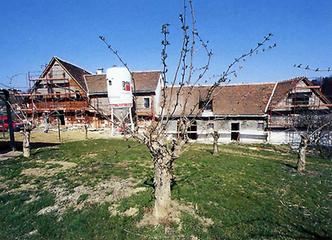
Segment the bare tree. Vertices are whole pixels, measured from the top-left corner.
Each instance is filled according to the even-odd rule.
[[[213,133],[213,155],[218,155],[219,153],[218,142],[220,135],[217,130],[214,130]]]
[[[332,145],[332,138],[331,134],[332,130],[332,115],[325,113],[316,113],[318,112],[307,110],[309,111],[303,112],[293,117],[293,129],[297,132],[300,137],[300,141],[298,153],[297,170],[301,173],[305,172],[307,150],[309,146],[317,152],[325,154],[327,153],[323,149],[330,149]]]
[[[23,156],[28,158],[29,156],[30,158],[30,139],[31,131],[35,125],[33,123],[32,118],[28,118],[28,117],[25,112],[26,106],[25,102],[21,96],[20,97],[19,91],[14,89],[10,89],[10,95],[12,96],[2,99],[5,103],[7,107],[7,111],[8,119],[11,119],[11,115],[15,115],[17,119],[21,120],[20,121],[23,125],[23,132],[22,130],[23,138]],[[11,128],[12,129],[10,134],[14,135],[13,130],[13,124],[11,120],[7,123],[9,123],[9,128]],[[8,93],[9,95],[9,91],[7,91]]]
[[[162,69],[161,73],[163,86],[160,106],[159,118],[157,122],[144,123],[144,127],[136,127],[134,131],[130,131],[131,136],[147,146],[152,157],[154,168],[154,190],[155,201],[153,211],[153,215],[157,222],[161,223],[168,219],[171,211],[171,183],[173,180],[173,163],[180,156],[188,142],[188,130],[196,119],[200,116],[213,100],[213,98],[220,90],[221,84],[229,82],[232,77],[236,77],[238,67],[249,57],[261,51],[265,51],[276,46],[276,44],[264,48],[266,44],[273,35],[269,33],[258,45],[234,60],[226,69],[222,74],[217,75],[210,86],[202,88],[201,96],[204,101],[191,103],[195,99],[193,93],[204,79],[209,68],[212,56],[212,52],[208,47],[207,42],[202,39],[197,29],[195,13],[192,0],[184,1],[183,12],[179,15],[180,25],[182,33],[181,45],[176,66],[175,65],[174,75],[169,76],[168,71],[168,47],[170,43],[168,39],[169,33],[169,24],[163,24],[161,30],[163,38],[161,55]],[[131,73],[134,90],[135,90],[135,80],[131,71],[126,63],[116,50],[107,41],[105,37],[100,36],[100,39],[105,43],[107,47]],[[206,56],[206,61],[204,65],[199,67],[195,67],[195,57],[200,52]],[[171,138],[167,131],[173,119],[177,119],[177,128],[178,134],[173,135]]]
[[[17,101],[16,103],[12,104],[10,104],[12,110],[23,125],[23,129],[22,133],[23,137],[23,141],[22,145],[23,149],[23,155],[24,157],[29,158],[31,154],[31,145],[30,147],[31,132],[36,125],[34,124],[34,120],[33,115],[29,118],[25,111],[27,109],[26,102],[24,101]],[[20,97],[19,93],[16,93],[16,97],[18,98]]]

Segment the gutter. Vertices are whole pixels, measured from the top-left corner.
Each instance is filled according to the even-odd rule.
[[[266,113],[271,102],[276,89],[278,82],[277,82],[274,87],[272,91],[271,95],[267,104],[264,111]]]

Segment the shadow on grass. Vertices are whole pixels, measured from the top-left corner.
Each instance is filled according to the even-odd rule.
[[[287,224],[283,224],[277,221],[274,221],[270,219],[262,217],[264,218],[247,219],[242,221],[236,222],[231,224],[223,225],[224,228],[237,228],[238,226],[249,225],[261,225],[263,228],[258,228],[251,232],[249,234],[250,239],[268,239],[272,238],[274,239],[278,239],[282,237],[284,238],[297,239],[316,239],[325,240],[332,239],[330,233],[323,228],[317,229],[312,228],[311,230],[309,226],[306,226],[299,222],[293,222],[295,223],[290,222],[295,220],[293,219],[288,219]],[[279,230],[271,230],[275,227],[279,227]],[[281,232],[280,229],[284,229]]]
[[[293,165],[288,163],[282,163],[282,165],[283,165],[289,170],[294,171],[295,170],[296,171],[297,170],[296,166]]]
[[[31,148],[32,150],[35,149],[49,147],[57,146],[60,144],[58,143],[54,143],[36,142],[32,142],[31,144]],[[11,150],[9,141],[1,141],[0,144],[0,154],[2,154],[10,152]],[[15,147],[17,151],[22,151],[23,147],[22,146],[22,142],[17,142],[16,140],[15,145]]]

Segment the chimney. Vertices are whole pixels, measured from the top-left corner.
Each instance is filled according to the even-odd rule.
[[[97,75],[104,74],[104,69],[102,68],[100,68],[96,70],[96,73]]]

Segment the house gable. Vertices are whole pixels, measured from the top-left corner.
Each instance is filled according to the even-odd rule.
[[[57,57],[53,57],[48,65],[45,69],[40,76],[41,79],[50,79],[53,81],[59,81],[67,79],[69,81],[69,85],[70,89],[75,90],[86,93],[87,91],[86,84],[83,76],[85,75],[89,75],[91,74],[87,71],[83,69],[65,61]]]
[[[310,109],[320,110],[329,109],[329,105],[330,103],[326,97],[320,92],[319,87],[313,85],[308,79],[303,77],[304,78],[297,78],[285,81],[278,82],[276,88],[274,92],[268,109],[272,111],[279,110],[289,110],[295,107],[304,107]]]

